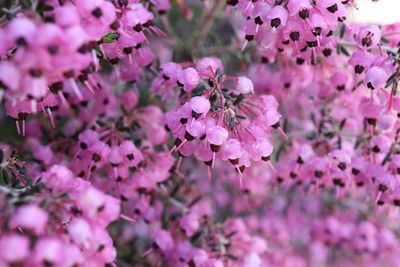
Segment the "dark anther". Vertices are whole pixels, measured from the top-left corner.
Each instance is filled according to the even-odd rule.
[[[35,78],[40,78],[42,76],[43,72],[41,70],[37,69],[31,69],[30,71],[30,75]]]
[[[307,9],[303,9],[299,11],[299,17],[304,20],[308,18],[309,18],[309,10]]]
[[[237,5],[238,4],[238,0],[227,0],[227,4],[233,6]]]
[[[219,150],[221,149],[221,146],[219,145],[210,144],[211,151],[216,153],[220,151]]]
[[[271,20],[271,27],[279,28],[278,27],[280,26],[281,22],[280,18],[275,18]]]
[[[102,9],[98,7],[94,9],[91,14],[95,17],[98,18],[102,17],[103,13],[103,11],[101,10]]]
[[[83,150],[86,150],[88,147],[86,143],[81,142],[80,144],[80,148]]]
[[[380,152],[380,148],[376,145],[372,148],[372,151],[375,153],[379,153]]]
[[[317,47],[318,45],[318,44],[317,40],[313,40],[315,41],[306,41],[308,47],[313,48],[313,47]]]
[[[320,36],[322,31],[322,28],[320,27],[315,27],[312,32],[314,36]]]
[[[270,156],[263,156],[261,159],[264,161],[269,161],[270,160]]]
[[[52,45],[48,46],[48,52],[52,55],[56,55],[59,51],[59,47],[56,45]]]
[[[345,85],[339,85],[335,88],[339,91],[344,91],[345,89]]]
[[[120,28],[120,24],[118,20],[115,20],[110,26],[111,29],[116,31],[117,30]]]
[[[133,47],[125,47],[124,49],[123,47],[123,52],[126,54],[131,54],[133,51]]]
[[[297,159],[297,164],[302,165],[304,162],[302,158],[301,157],[300,155]]]
[[[343,171],[347,168],[347,167],[346,163],[342,162],[341,162],[338,164],[338,168]]]
[[[362,40],[362,45],[366,47],[370,47],[372,44],[372,38],[368,37],[364,37]]]
[[[133,29],[137,32],[141,32],[143,28],[141,24],[138,24],[134,26]]]
[[[99,162],[101,160],[101,156],[99,154],[95,153],[94,153],[92,157],[92,160],[95,162]]]
[[[378,189],[379,191],[384,192],[388,190],[388,186],[387,186],[384,184],[379,184]]]
[[[254,39],[254,35],[247,35],[246,34],[245,39],[250,42],[251,41]]]
[[[302,58],[296,58],[296,62],[299,66],[300,65],[304,64],[305,60]]]
[[[300,38],[300,34],[297,30],[296,32],[291,32],[290,35],[289,35],[292,41],[298,41]]]
[[[331,55],[332,51],[331,49],[327,48],[325,48],[322,52],[325,57],[329,57]]]
[[[316,170],[314,173],[315,177],[320,178],[322,177],[324,173],[321,171],[320,170]]]
[[[239,159],[230,159],[228,160],[232,163],[230,164],[237,165],[239,163]]]
[[[365,67],[361,65],[356,65],[355,68],[355,72],[356,74],[360,74],[364,71]]]
[[[196,138],[194,137],[190,134],[190,133],[186,131],[185,134],[185,139],[188,141],[192,141]]]
[[[335,4],[327,8],[327,9],[329,12],[334,13],[337,11],[338,11],[338,6],[335,2]]]
[[[255,19],[255,23],[259,25],[262,25],[263,23],[262,19],[259,17],[261,16],[257,16]]]

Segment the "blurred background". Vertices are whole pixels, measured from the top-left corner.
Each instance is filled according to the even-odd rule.
[[[356,0],[357,5],[359,9],[352,12],[352,20],[357,22],[370,23],[388,24],[398,22],[400,21],[400,17],[399,13],[400,7],[400,0],[378,0],[374,1],[368,0]]]

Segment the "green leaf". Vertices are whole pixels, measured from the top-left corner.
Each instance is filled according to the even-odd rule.
[[[226,92],[222,91],[222,93],[225,99],[232,99],[232,96]]]
[[[236,99],[233,104],[236,105],[240,105],[240,104],[245,98],[246,97],[242,94],[239,94],[237,98]]]
[[[29,0],[22,0],[20,1],[23,8],[26,9],[31,9],[32,7],[32,2]]]
[[[217,95],[215,94],[214,94],[212,95],[211,95],[209,99],[211,105],[212,107],[217,99]]]
[[[116,129],[119,131],[123,131],[125,127],[124,128],[124,124],[122,120],[123,119],[119,119],[116,123]]]
[[[191,91],[193,92],[191,92],[193,96],[199,96],[203,95],[206,90],[206,88],[203,84],[199,84],[194,90]]]
[[[397,74],[397,72],[396,72],[392,74],[388,79],[386,83],[385,88],[387,88],[391,86],[396,80]]]
[[[221,70],[219,69],[217,69],[215,75],[216,73],[217,80],[220,81],[220,78],[221,80],[223,74]]]
[[[346,31],[346,28],[344,24],[342,24],[340,25],[339,34],[341,40],[343,38]]]
[[[107,126],[106,125],[106,123],[101,120],[96,120],[96,123],[101,127]]]
[[[119,35],[116,33],[113,32],[109,33],[103,37],[102,36],[101,42],[104,43],[111,43],[118,39]]]
[[[341,131],[344,127],[346,122],[346,118],[344,119],[340,122],[339,128]]]
[[[8,185],[10,182],[9,175],[7,171],[3,169],[2,170],[2,175],[4,183]]]
[[[343,54],[348,57],[350,56],[350,53],[348,51],[343,45],[339,44],[337,46],[337,53],[339,54]]]
[[[381,37],[381,42],[385,44],[389,43],[389,40],[387,38],[383,37]]]

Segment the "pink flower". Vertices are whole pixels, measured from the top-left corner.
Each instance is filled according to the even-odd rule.
[[[43,264],[45,263],[57,265],[61,264],[63,251],[63,245],[60,240],[59,240],[55,238],[43,238],[39,239],[35,246],[33,250],[32,260],[36,263],[39,264]]]
[[[24,230],[29,230],[38,235],[40,235],[44,233],[48,221],[48,217],[46,212],[42,209],[35,205],[31,204],[29,205],[25,205],[19,208],[16,212],[12,217],[9,224],[10,228],[15,228],[20,227]]]
[[[387,82],[388,76],[383,68],[375,66],[367,70],[365,81],[366,85],[367,83],[367,87],[371,89],[371,90],[378,89],[385,85],[386,80]]]
[[[10,264],[13,263],[23,262],[29,256],[30,252],[30,242],[28,238],[24,236],[15,234],[9,234],[0,236],[0,262],[3,261]]]
[[[184,230],[187,236],[190,237],[198,230],[200,226],[199,219],[195,214],[189,213],[181,218],[179,222],[180,227]]]
[[[239,93],[244,94],[254,93],[254,87],[252,81],[246,77],[242,76],[240,77],[238,77],[238,82],[237,89]]]

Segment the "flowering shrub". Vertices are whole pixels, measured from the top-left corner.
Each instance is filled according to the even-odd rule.
[[[400,76],[400,24],[386,25],[359,24],[351,20],[351,12],[357,12],[357,3],[352,0],[231,0],[225,1],[113,0],[21,0],[0,2],[0,209],[0,266],[170,266],[207,267],[240,266],[249,267],[398,266],[400,261],[400,230],[397,223],[400,204],[400,123],[400,97],[397,93]]]

